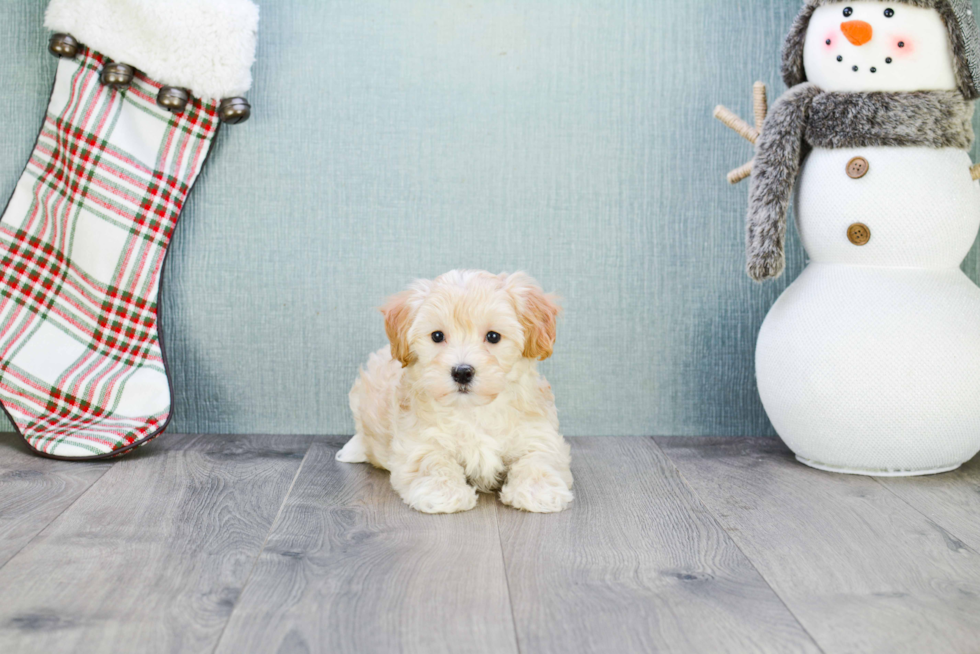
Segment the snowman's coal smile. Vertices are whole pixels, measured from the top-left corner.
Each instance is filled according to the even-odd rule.
[[[885,64],[890,64],[894,61],[890,56],[885,59]],[[843,55],[838,55],[835,59],[839,62],[843,62]],[[855,72],[859,72],[860,68],[856,64],[851,68]],[[872,74],[877,73],[877,67],[872,67],[869,69]]]
[[[844,7],[843,16],[849,19],[839,25],[838,29],[848,42],[855,46],[860,47],[871,42],[875,34],[875,29],[870,22],[850,18],[855,14],[853,7]],[[828,48],[833,48],[837,39],[832,33],[824,41]],[[894,17],[896,12],[891,8],[885,8],[884,16],[889,19]],[[858,73],[862,69],[858,64],[851,67],[853,72]],[[903,39],[896,44],[898,48],[905,48],[906,44]],[[885,58],[884,64],[893,64],[893,58],[890,56]],[[873,74],[878,72],[877,66],[872,66],[867,69]],[[844,63],[844,57],[838,53],[836,59],[839,63]]]

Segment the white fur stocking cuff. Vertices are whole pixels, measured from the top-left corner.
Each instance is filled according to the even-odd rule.
[[[70,34],[82,44],[116,61],[133,66],[161,84],[187,88],[193,95],[206,100],[241,96],[251,87],[251,69],[254,58],[259,11],[251,0],[51,0],[46,11],[45,26],[52,31]]]

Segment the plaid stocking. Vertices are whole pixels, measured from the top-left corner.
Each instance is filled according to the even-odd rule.
[[[153,439],[163,431],[171,417],[171,388],[157,324],[157,302],[163,265],[179,213],[210,151],[221,120],[234,124],[248,117],[248,103],[239,96],[250,87],[259,9],[249,0],[49,0],[44,24],[55,33],[49,50],[61,57],[40,135],[0,221],[0,402],[19,432],[38,453],[55,458],[87,459],[119,455]]]
[[[85,459],[119,455],[147,442],[162,432],[171,417],[171,389],[158,327],[157,308],[160,278],[170,239],[187,196],[207,159],[221,120],[234,123],[248,117],[248,103],[238,96],[249,88],[259,10],[248,0],[50,0],[44,24],[55,32],[50,50],[61,57],[47,112],[32,154],[0,220],[0,402],[18,431],[38,453],[55,458]]]
[[[130,86],[118,90],[101,82],[100,73],[109,60],[82,46],[75,58],[60,60],[47,114],[35,147],[0,222],[0,401],[27,442],[40,453],[64,458],[87,458],[120,453],[150,440],[164,429],[171,415],[171,393],[157,323],[158,285],[167,247],[187,194],[201,170],[218,129],[217,103],[192,99],[180,114],[172,114],[156,105],[160,85],[137,72]]]

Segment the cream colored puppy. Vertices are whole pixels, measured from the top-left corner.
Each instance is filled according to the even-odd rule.
[[[434,280],[416,280],[407,290],[390,298],[382,310],[390,345],[371,355],[349,395],[357,433],[336,456],[340,462],[367,462],[390,471],[391,484],[409,506],[426,513],[450,513],[472,509],[477,504],[477,491],[492,492],[499,488],[501,501],[516,508],[534,512],[558,512],[572,501],[569,447],[560,433],[551,386],[537,370],[537,361],[550,357],[556,336],[556,319],[560,310],[553,297],[548,295],[525,273],[495,275],[480,271],[452,271]]]

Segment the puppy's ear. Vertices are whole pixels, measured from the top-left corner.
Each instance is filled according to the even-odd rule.
[[[525,344],[523,356],[544,361],[551,356],[556,338],[556,322],[561,310],[554,295],[544,293],[535,280],[525,273],[520,272],[501,276],[508,291],[514,299],[519,319],[525,331]]]
[[[415,313],[422,296],[418,283],[407,290],[390,297],[380,310],[384,317],[386,332],[390,342],[392,357],[401,362],[403,367],[407,367],[415,360],[415,356],[410,350],[408,333],[413,321]]]

